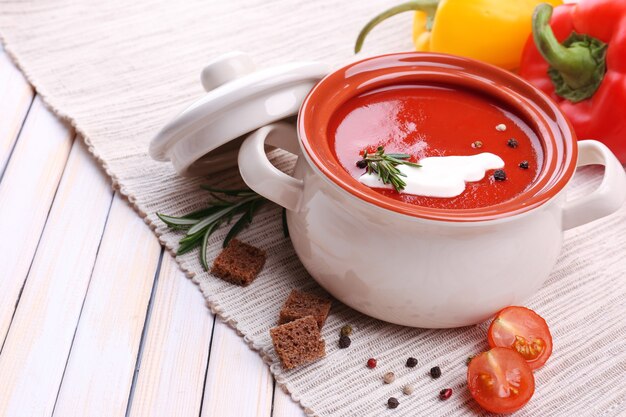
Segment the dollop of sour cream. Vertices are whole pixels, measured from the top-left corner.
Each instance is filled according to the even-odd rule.
[[[404,165],[396,166],[406,177],[401,178],[406,182],[406,187],[400,192],[408,194],[431,197],[448,198],[455,197],[463,193],[467,182],[474,182],[479,181],[485,177],[486,171],[503,168],[505,164],[502,158],[492,153],[482,153],[477,155],[463,156],[428,157],[419,161],[420,167],[415,167]],[[363,174],[358,180],[363,184],[370,187],[392,189],[392,184],[383,184],[378,175],[374,174]]]

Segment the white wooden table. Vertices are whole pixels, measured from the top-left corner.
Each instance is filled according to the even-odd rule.
[[[170,417],[247,416],[302,417],[302,410],[276,385],[263,361],[227,325],[214,318],[196,286],[184,276],[170,255],[164,252],[154,235],[123,199],[111,189],[110,182],[72,129],[57,121],[0,48],[0,417],[92,416]]]

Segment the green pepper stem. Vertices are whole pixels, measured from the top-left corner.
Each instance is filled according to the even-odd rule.
[[[413,0],[398,5],[387,10],[381,13],[368,22],[361,31],[356,41],[354,49],[355,53],[359,53],[366,37],[373,28],[383,21],[395,15],[409,11],[424,11],[427,15],[427,28],[430,29],[438,4],[440,0]]]
[[[554,34],[549,24],[553,9],[551,5],[544,3],[537,6],[534,12],[532,26],[533,35],[535,44],[541,54],[550,66],[559,72],[565,84],[572,89],[578,89],[586,87],[594,82],[599,64],[594,58],[589,48],[579,43],[575,43],[568,47],[559,43]]]

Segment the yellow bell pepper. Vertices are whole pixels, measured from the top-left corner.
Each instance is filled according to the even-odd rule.
[[[562,0],[413,0],[389,9],[372,19],[363,29],[359,35],[354,51],[358,53],[366,36],[377,24],[394,15],[408,11],[415,11],[413,26],[413,39],[416,50],[448,53],[475,59],[507,69],[514,70],[518,68],[524,46],[531,32],[532,13],[539,3],[548,3],[554,6],[562,4]]]

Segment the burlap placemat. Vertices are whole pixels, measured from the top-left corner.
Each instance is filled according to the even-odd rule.
[[[0,32],[7,50],[54,112],[72,123],[114,182],[169,249],[175,249],[180,235],[166,229],[153,213],[179,214],[202,206],[208,196],[197,188],[202,181],[179,178],[168,164],[153,162],[147,155],[147,143],[163,124],[202,93],[198,74],[204,63],[217,54],[236,49],[250,52],[261,66],[297,60],[320,60],[337,65],[352,59],[351,48],[358,29],[371,15],[395,2],[384,1],[332,0],[301,1],[291,0],[188,1],[124,0],[95,1],[49,0],[0,0]],[[198,283],[210,306],[243,335],[245,340],[265,357],[276,378],[309,413],[324,416],[354,416],[478,415],[482,413],[464,388],[466,356],[485,349],[485,325],[444,331],[403,328],[367,318],[336,302],[323,332],[328,344],[327,359],[288,373],[278,367],[267,330],[275,324],[278,311],[291,288],[319,289],[299,263],[288,239],[283,238],[278,208],[266,208],[241,238],[267,250],[269,259],[261,275],[249,288],[234,287],[203,272],[195,252],[178,258],[181,267]],[[617,214],[569,233],[559,262],[545,286],[526,304],[546,317],[554,335],[554,353],[547,366],[536,373],[538,392],[518,416],[614,416],[626,414],[625,394],[626,350],[626,207]],[[377,30],[367,44],[369,54],[410,49],[410,15],[405,15]],[[585,194],[598,184],[599,173],[591,169],[579,174],[570,189],[571,195]],[[336,345],[338,330],[347,322],[356,329],[351,348],[340,351]],[[443,387],[455,387],[455,395],[443,404],[436,395]],[[382,386],[380,375],[389,370],[397,371],[396,383]],[[430,380],[425,372],[436,364],[445,371],[439,380]],[[417,384],[414,395],[404,398],[399,392],[406,381]],[[386,410],[386,399],[398,395],[402,404],[397,410]],[[363,364],[373,355],[384,365],[371,372]],[[210,260],[219,252],[223,230],[209,248]],[[409,355],[419,358],[419,367],[409,370],[402,365]],[[234,182],[237,176],[233,170],[212,182]]]

